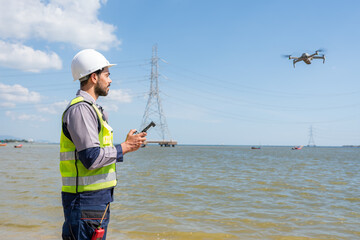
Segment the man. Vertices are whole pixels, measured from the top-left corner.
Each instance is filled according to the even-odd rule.
[[[146,133],[134,134],[136,130],[130,130],[125,141],[119,145],[113,146],[113,130],[108,124],[107,114],[95,103],[99,96],[104,96],[108,94],[111,82],[109,68],[114,65],[109,63],[103,55],[93,49],[85,49],[76,54],[72,61],[71,67],[74,80],[80,80],[80,89],[75,97],[67,107],[62,117],[62,129],[60,143],[60,170],[62,177],[62,198],[65,220],[63,227],[62,238],[68,240],[74,240],[91,239],[95,230],[100,226],[105,229],[104,240],[106,236],[106,232],[110,216],[109,206],[113,199],[113,190],[117,183],[116,172],[116,162],[122,162],[124,154],[138,150],[145,140]]]

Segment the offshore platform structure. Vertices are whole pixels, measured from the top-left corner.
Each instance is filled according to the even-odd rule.
[[[156,130],[160,138],[159,140],[150,140],[146,141],[145,145],[149,143],[156,143],[163,147],[168,147],[177,145],[177,142],[172,139],[166,120],[165,116],[163,112],[161,101],[159,94],[159,74],[158,70],[159,64],[159,58],[157,54],[157,45],[154,45],[152,49],[151,67],[150,88],[148,100],[146,106],[141,125],[140,129],[142,129],[152,121],[156,124],[155,130]]]

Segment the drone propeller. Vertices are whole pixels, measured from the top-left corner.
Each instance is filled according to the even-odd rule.
[[[291,55],[282,55],[282,57],[290,59]]]
[[[323,53],[326,51],[324,48],[319,48],[321,49],[316,50],[316,52]]]

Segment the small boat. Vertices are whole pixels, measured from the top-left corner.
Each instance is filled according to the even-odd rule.
[[[14,148],[20,148],[24,145],[20,144],[19,145],[15,145]]]
[[[0,146],[6,146],[8,144],[6,143],[0,143]]]
[[[261,149],[260,145],[259,147],[252,146],[251,149]]]
[[[292,150],[301,150],[303,147],[303,145],[299,146],[292,147]]]

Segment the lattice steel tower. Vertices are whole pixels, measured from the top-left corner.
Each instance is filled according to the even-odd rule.
[[[143,117],[142,122],[140,129],[142,129],[152,121],[154,121],[156,125],[155,129],[162,141],[166,140],[170,140],[172,139],[168,128],[165,116],[163,112],[161,101],[159,94],[159,80],[158,82],[159,74],[158,69],[159,65],[158,62],[159,58],[157,55],[157,45],[154,45],[152,49],[151,69],[150,86],[149,96]]]
[[[308,146],[310,147],[314,147],[316,146],[315,143],[313,135],[313,130],[312,126],[310,126],[309,131],[309,139]]]

